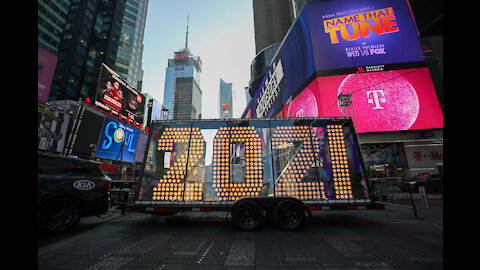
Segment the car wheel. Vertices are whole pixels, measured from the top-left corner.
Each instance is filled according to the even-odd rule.
[[[290,200],[283,200],[278,203],[274,208],[273,213],[273,217],[276,224],[281,228],[287,230],[294,230],[301,226],[305,218],[303,207],[298,203],[294,201]]]
[[[66,232],[74,228],[79,222],[81,218],[82,207],[79,201],[71,198],[60,198],[52,201],[43,206],[39,212],[38,220],[39,226],[40,231],[46,233],[54,233],[52,234],[62,233]]]
[[[263,210],[261,206],[257,202],[250,200],[244,200],[238,202],[232,210],[232,217],[234,224],[238,227],[243,230],[249,231],[254,230],[263,222]]]

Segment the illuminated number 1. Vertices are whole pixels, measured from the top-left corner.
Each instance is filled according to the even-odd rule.
[[[343,134],[342,125],[327,125],[329,147],[331,158],[334,182],[335,186],[336,194],[336,199],[352,199],[353,197],[352,193],[349,168],[348,167],[348,162],[344,140]]]
[[[213,168],[213,187],[219,199],[224,201],[233,200],[237,200],[242,197],[253,196],[258,196],[263,184],[263,168],[261,160],[261,140],[255,128],[253,127],[221,127],[214,139]],[[245,170],[246,178],[245,183],[230,183],[230,165],[229,154],[231,143],[241,143],[244,142],[246,155],[245,164]]]
[[[203,188],[203,183],[190,182],[186,182],[186,187],[184,179],[186,172],[192,169],[204,155],[205,147],[205,141],[198,128],[175,128],[167,127],[158,141],[158,150],[163,151],[172,151],[173,149],[174,143],[189,143],[189,149],[185,151],[177,156],[175,162],[159,181],[158,186],[153,188],[153,200],[161,200],[180,201],[184,197],[185,201],[202,200]]]

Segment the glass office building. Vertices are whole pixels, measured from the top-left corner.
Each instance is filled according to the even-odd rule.
[[[175,111],[175,96],[177,91],[183,91],[180,89],[185,89],[185,82],[183,79],[179,84],[180,88],[176,91],[177,83],[177,78],[192,78],[190,81],[191,84],[189,88],[198,88],[199,91],[194,91],[197,99],[199,98],[199,102],[196,106],[190,107],[195,109],[196,120],[201,112],[201,98],[200,82],[201,62],[200,57],[194,57],[188,48],[186,48],[174,53],[174,58],[168,60],[168,67],[166,68],[166,72],[164,94],[163,104],[169,111],[168,119],[174,119]],[[185,115],[191,112],[182,112],[176,115]],[[182,105],[182,110],[187,108]],[[193,95],[192,90],[190,94]]]
[[[48,100],[78,100],[79,98],[94,97],[96,93],[101,64],[103,63],[112,68],[115,64],[126,0],[106,0],[102,1],[88,0],[71,0],[69,10],[66,14],[62,37],[58,45],[58,60]],[[41,5],[45,8],[45,4]]]
[[[125,9],[120,37],[120,43],[118,47],[117,56],[115,64],[115,71],[128,82],[137,88],[137,90],[141,91],[141,83],[143,80],[142,57],[143,53],[143,43],[145,24],[149,0],[127,0],[126,2]]]

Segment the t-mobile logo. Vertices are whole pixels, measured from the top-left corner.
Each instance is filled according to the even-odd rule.
[[[367,99],[368,103],[375,103],[375,107],[372,109],[384,109],[384,107],[381,107],[380,102],[386,102],[383,90],[374,90],[372,91],[367,91]],[[374,99],[370,98],[370,94],[373,93],[373,98]],[[382,94],[381,95],[380,98],[378,93]]]

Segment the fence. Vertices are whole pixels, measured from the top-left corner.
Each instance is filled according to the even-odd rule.
[[[405,190],[400,189],[400,184],[403,178],[374,178],[370,180],[373,197],[373,199],[377,202],[385,204],[409,208],[413,209],[414,214],[417,219],[417,210],[414,203],[410,187],[408,185]]]

